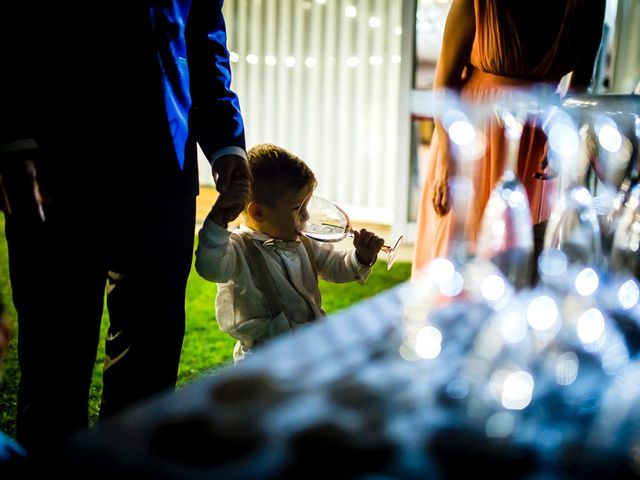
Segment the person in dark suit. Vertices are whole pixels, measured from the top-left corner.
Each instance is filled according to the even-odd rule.
[[[244,130],[237,97],[230,89],[231,76],[221,1],[199,0],[156,1],[145,11],[141,31],[148,33],[138,45],[143,68],[141,78],[133,81],[140,118],[130,129],[138,137],[137,123],[149,126],[144,132],[148,137],[140,145],[145,147],[129,165],[129,184],[127,188],[125,226],[117,230],[128,233],[114,242],[119,246],[115,264],[111,265],[107,285],[110,326],[107,338],[101,419],[132,402],[175,384],[184,332],[184,300],[194,244],[195,199],[198,189],[196,140],[213,164],[220,188],[227,185],[231,177],[249,177],[244,144]]]
[[[129,5],[109,4],[109,9],[74,1],[54,5],[29,2],[5,2],[0,22],[2,52],[11,67],[2,78],[0,125],[0,169],[5,168],[5,216],[13,300],[17,312],[19,360],[21,371],[18,399],[17,437],[21,444],[36,454],[87,425],[89,389],[96,356],[106,280],[110,322],[105,351],[101,418],[107,417],[134,402],[175,386],[185,326],[185,294],[194,245],[195,199],[198,193],[197,142],[211,163],[218,190],[223,190],[232,179],[249,178],[244,141],[244,128],[237,96],[230,88],[231,76],[221,0],[147,0]],[[76,50],[77,44],[86,45],[81,57]]]

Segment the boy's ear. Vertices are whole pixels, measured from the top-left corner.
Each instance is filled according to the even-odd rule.
[[[264,211],[263,207],[259,204],[255,202],[250,202],[246,208],[247,212],[251,219],[257,222],[262,222],[264,218]]]

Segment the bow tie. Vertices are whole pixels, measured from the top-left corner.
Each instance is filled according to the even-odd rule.
[[[268,239],[262,243],[264,249],[268,251],[278,250],[282,250],[294,252],[297,251],[297,246],[298,248],[299,241],[285,241],[277,239]]]

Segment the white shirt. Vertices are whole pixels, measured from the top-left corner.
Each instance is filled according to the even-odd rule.
[[[300,240],[289,242],[273,239],[242,224],[234,233],[246,235],[255,240],[259,251],[262,255],[284,309],[284,314],[271,319],[269,307],[262,288],[258,285],[248,266],[245,247],[240,239],[236,239],[226,230],[207,218],[200,232],[195,264],[197,272],[205,279],[219,284],[216,300],[216,316],[221,329],[238,340],[234,352],[234,360],[238,361],[256,344],[303,324],[311,322],[324,315],[320,290],[308,254]],[[334,245],[311,240],[315,260],[317,275],[330,282],[341,283],[356,281],[363,283],[371,272],[371,266],[362,265],[357,259],[354,249],[347,251],[334,250]]]

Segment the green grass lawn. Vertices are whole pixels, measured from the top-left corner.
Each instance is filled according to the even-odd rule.
[[[193,272],[188,281],[186,309],[187,315],[186,331],[178,378],[178,386],[182,386],[204,372],[232,363],[232,351],[235,340],[220,330],[215,320],[214,304],[216,285],[202,279]],[[19,375],[16,334],[17,330],[15,311],[11,302],[6,242],[4,236],[4,217],[0,215],[0,294],[7,305],[10,319],[14,333],[8,355],[3,364],[4,376],[0,381],[0,430],[15,437],[16,394]],[[334,313],[363,299],[385,290],[409,278],[410,274],[410,263],[396,262],[392,270],[386,271],[386,262],[380,261],[374,266],[374,271],[365,285],[351,283],[338,285],[321,281],[320,286],[323,297],[323,306],[329,314]],[[90,419],[93,424],[97,419],[102,386],[101,373],[104,356],[104,339],[108,322],[108,315],[105,308],[103,313],[100,345],[94,370],[90,401]]]

